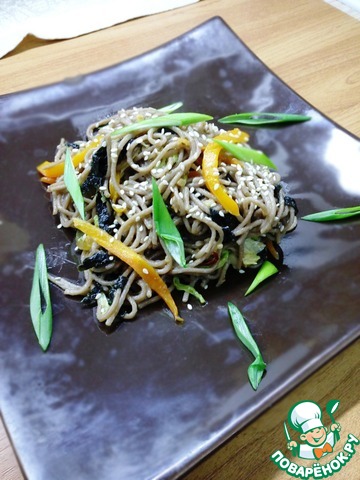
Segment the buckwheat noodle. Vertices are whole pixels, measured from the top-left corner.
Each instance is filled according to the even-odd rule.
[[[239,206],[240,216],[236,217],[225,212],[215,197],[206,187],[201,172],[201,160],[204,147],[222,131],[212,123],[204,122],[184,127],[150,128],[147,132],[110,135],[117,129],[145,118],[162,115],[162,111],[149,108],[134,108],[127,110],[120,110],[117,114],[89,126],[86,133],[88,140],[69,143],[62,139],[57,149],[54,163],[64,161],[66,148],[70,148],[72,156],[84,150],[96,139],[102,138],[98,145],[87,150],[83,162],[75,168],[82,188],[85,204],[86,220],[96,224],[105,210],[105,228],[109,233],[141,255],[156,269],[172,291],[173,277],[177,276],[184,284],[205,288],[213,280],[218,286],[225,281],[227,271],[230,266],[240,271],[247,267],[246,256],[247,243],[251,239],[258,255],[268,240],[278,245],[284,235],[295,228],[297,220],[294,204],[289,202],[279,174],[266,167],[245,162],[238,164],[219,163],[220,181]],[[111,326],[116,318],[133,319],[139,310],[159,299],[145,282],[126,264],[108,254],[86,236],[77,237],[77,245],[83,277],[80,284],[51,275],[51,279],[68,295],[84,297],[84,302],[96,306],[97,320]],[[187,266],[183,268],[174,262],[156,233],[152,213],[152,176],[156,179],[160,192],[184,240]],[[71,227],[73,218],[79,215],[65,186],[63,175],[47,188],[52,198],[53,214],[58,216],[62,227]],[[94,155],[101,157],[95,166]],[[184,293],[183,301],[188,301],[188,293]]]

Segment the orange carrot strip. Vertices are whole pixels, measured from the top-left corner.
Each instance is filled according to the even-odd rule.
[[[202,172],[206,185],[210,192],[214,195],[225,210],[235,216],[240,216],[239,208],[236,202],[228,194],[225,187],[220,183],[219,178],[218,166],[219,160],[219,155],[222,149],[220,145],[214,142],[210,142],[206,147],[203,155]],[[233,130],[226,132],[215,137],[218,140],[222,140],[234,143],[242,143],[247,141],[249,137],[246,133],[238,129],[233,129]]]
[[[45,177],[52,178],[56,178],[64,174],[65,161],[55,162],[51,162],[45,161],[37,166],[37,170]],[[81,163],[82,163],[85,157],[86,153],[90,150],[99,146],[104,137],[103,135],[99,135],[92,140],[84,149],[76,153],[72,158],[72,162],[75,168]]]
[[[96,243],[104,248],[109,252],[130,266],[149,286],[153,290],[163,299],[171,311],[176,321],[183,321],[179,316],[178,309],[167,286],[156,270],[144,257],[140,255],[120,241],[116,239],[103,230],[85,221],[74,217],[73,223],[76,228],[92,238]]]

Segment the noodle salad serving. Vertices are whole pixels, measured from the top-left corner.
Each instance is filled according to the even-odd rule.
[[[139,310],[156,301],[163,300],[177,321],[182,321],[172,294],[174,290],[182,290],[183,300],[190,310],[189,297],[194,296],[203,303],[206,289],[211,282],[218,286],[225,282],[230,268],[242,272],[249,267],[259,266],[269,257],[276,257],[282,237],[297,225],[295,201],[287,195],[276,168],[264,154],[249,147],[249,135],[237,128],[225,130],[211,122],[211,116],[193,113],[174,113],[170,110],[134,107],[90,125],[86,133],[86,140],[71,142],[62,139],[57,148],[54,160],[37,166],[51,198],[53,214],[59,217],[59,226],[76,230],[76,250],[79,255],[78,269],[81,273],[78,283],[52,275],[49,279],[64,291],[65,295],[82,297],[82,303],[95,308],[98,321],[110,326],[120,319],[129,320],[134,318]]]

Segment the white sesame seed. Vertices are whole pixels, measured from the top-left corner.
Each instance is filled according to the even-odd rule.
[[[191,304],[187,304],[187,306],[188,310],[192,310],[192,308],[193,308]]]
[[[214,189],[215,191],[219,189],[220,187],[220,183],[219,185],[218,183],[214,185]]]
[[[144,268],[142,270],[145,275],[149,274],[149,273],[148,269]]]

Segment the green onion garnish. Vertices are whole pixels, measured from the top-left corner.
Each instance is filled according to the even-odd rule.
[[[165,106],[159,109],[159,110],[167,113],[171,113],[177,110],[183,106],[183,103],[181,102],[175,102],[175,103]]]
[[[152,178],[153,200],[153,211],[155,227],[157,235],[162,239],[169,253],[177,263],[183,267],[187,266],[186,265],[185,252],[183,240],[171,216],[161,195],[157,184],[154,178]]]
[[[230,251],[228,250],[223,249],[221,252],[220,258],[217,265],[217,269],[219,269],[223,267],[228,263],[230,255]]]
[[[236,335],[239,339],[251,353],[255,358],[254,362],[249,365],[248,370],[248,378],[254,390],[257,390],[260,383],[266,367],[266,365],[263,359],[258,346],[255,341],[246,323],[244,318],[238,308],[230,302],[228,302],[228,309]]]
[[[209,121],[213,119],[213,117],[204,114],[196,113],[169,113],[169,114],[142,120],[138,122],[128,125],[122,128],[118,129],[111,133],[111,136],[123,135],[137,131],[147,130],[151,128],[155,128],[177,126],[183,126],[192,124],[200,122]]]
[[[180,282],[179,278],[175,276],[173,279],[173,283],[176,289],[180,291],[184,291],[195,297],[201,304],[205,304],[207,302],[204,298],[193,286],[184,284]]]
[[[73,201],[77,208],[82,219],[85,219],[85,213],[84,200],[78,180],[76,174],[74,166],[71,160],[70,150],[67,147],[65,157],[64,182],[69,193]]]
[[[283,124],[290,123],[302,122],[310,120],[312,118],[310,116],[295,114],[278,113],[260,112],[248,112],[250,113],[233,114],[219,119],[219,123],[227,123],[225,124],[233,123],[251,125]]]
[[[40,244],[37,248],[34,272],[31,292],[30,297],[30,312],[33,326],[40,345],[43,350],[46,351],[50,342],[52,334],[52,310],[49,286],[47,273],[46,258],[43,244]]]
[[[251,284],[245,293],[245,296],[249,294],[261,283],[271,276],[277,273],[278,271],[277,267],[270,262],[271,261],[266,260],[261,266]]]
[[[269,158],[262,152],[258,150],[254,150],[240,145],[220,140],[214,140],[214,141],[223,147],[227,151],[236,158],[243,161],[251,163],[263,165],[276,170],[277,168]]]
[[[317,222],[322,222],[341,221],[345,219],[360,215],[360,206],[354,206],[356,207],[351,207],[336,209],[332,209],[319,212],[307,215],[301,218],[303,220]]]

